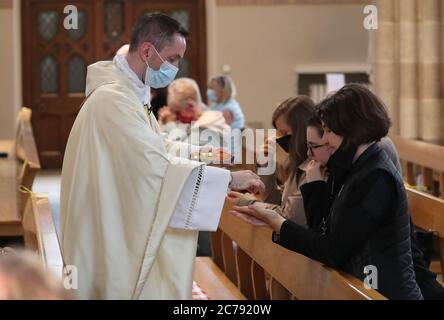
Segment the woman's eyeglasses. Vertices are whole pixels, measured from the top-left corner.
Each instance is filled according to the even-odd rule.
[[[326,144],[321,144],[317,145],[307,144],[307,147],[312,155],[315,152],[312,150],[316,149],[326,146]]]

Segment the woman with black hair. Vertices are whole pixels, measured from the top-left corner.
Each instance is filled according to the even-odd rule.
[[[305,228],[285,219],[271,211],[256,206],[242,207],[233,207],[232,213],[249,220],[254,217],[268,224],[274,231],[273,240],[282,246],[349,273],[362,280],[366,277],[366,271],[370,268],[377,271],[377,277],[372,286],[389,299],[424,299],[416,281],[411,248],[411,231],[406,194],[401,176],[387,155],[376,143],[387,135],[390,125],[390,120],[383,104],[372,92],[360,85],[347,85],[319,104],[317,112],[324,129],[323,142],[331,154],[328,164],[330,177],[328,185],[323,179],[319,163],[311,161],[307,170],[307,183],[300,188],[305,201],[311,197],[319,201],[310,201],[313,205],[305,208],[309,229]]]

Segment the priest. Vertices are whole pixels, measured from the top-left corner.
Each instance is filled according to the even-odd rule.
[[[186,49],[186,32],[177,21],[163,14],[142,15],[135,25],[128,53],[116,56],[113,61],[98,62],[88,67],[86,93],[86,98],[72,128],[66,148],[62,172],[61,199],[61,245],[65,264],[76,268],[78,284],[77,296],[82,299],[190,299],[198,231],[213,231],[217,228],[228,188],[260,191],[264,186],[256,175],[249,171],[231,172],[189,160],[190,153],[199,152],[198,148],[182,143],[164,141],[160,133],[158,124],[150,109],[150,88],[166,87],[175,77]]]

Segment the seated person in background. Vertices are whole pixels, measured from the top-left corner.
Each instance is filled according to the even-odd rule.
[[[72,299],[71,295],[63,287],[61,280],[58,280],[50,271],[45,269],[38,257],[29,252],[16,251],[0,249],[0,300],[59,300]]]
[[[244,115],[239,104],[235,98],[236,94],[236,89],[232,80],[229,76],[222,75],[211,78],[208,84],[207,97],[211,110],[221,111],[226,119],[226,123],[231,126],[232,129],[243,129],[245,125],[244,120]]]
[[[307,165],[307,144],[306,135],[308,122],[313,114],[313,102],[309,97],[303,96],[297,96],[286,100],[278,107],[278,110],[288,110],[285,114],[288,125],[286,138],[288,145],[283,144],[283,147],[289,152],[290,166],[289,164],[290,173],[289,177],[285,183],[283,192],[280,199],[273,204],[269,203],[257,202],[255,197],[250,194],[244,194],[233,191],[228,194],[228,199],[234,204],[238,206],[245,206],[254,203],[268,209],[274,210],[282,216],[304,226],[306,222],[302,196],[299,188],[306,182],[305,177],[305,168]],[[266,180],[274,180],[266,186],[270,194],[270,184],[273,189],[272,192],[279,193],[274,174],[271,178]],[[276,152],[269,147],[268,147],[268,152]]]
[[[222,112],[210,110],[206,111],[207,107],[202,102],[201,97],[197,83],[193,79],[187,78],[181,78],[172,82],[168,88],[167,107],[163,108],[159,111],[159,120],[162,131],[170,141],[187,141],[192,144],[201,146],[208,145],[215,147],[224,147],[228,140],[230,128],[225,121]]]
[[[408,212],[407,199],[401,176],[393,163],[377,142],[387,135],[390,125],[390,120],[384,105],[372,92],[360,85],[347,85],[319,104],[317,113],[324,129],[322,142],[330,152],[331,156],[328,163],[334,163],[334,166],[328,165],[330,183],[325,181],[321,170],[321,164],[313,160],[308,165],[306,171],[307,183],[301,187],[305,207],[308,225],[308,229],[283,218],[275,212],[256,205],[245,207],[233,207],[232,213],[251,222],[257,219],[267,224],[274,230],[273,241],[289,249],[346,272],[362,280],[366,277],[365,267],[370,266],[377,268],[377,290],[388,299],[423,299],[423,295],[416,280],[412,251],[410,217]]]

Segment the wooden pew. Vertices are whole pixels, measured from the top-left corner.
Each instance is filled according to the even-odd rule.
[[[35,177],[41,168],[36,145],[32,129],[31,120],[32,112],[30,108],[23,107],[19,112],[15,144],[16,154],[16,158],[18,163],[17,180],[19,186],[23,186],[27,189],[31,190]],[[20,208],[22,212],[27,202],[28,193],[21,193],[20,202]]]
[[[253,226],[236,217],[229,214],[230,204],[226,201],[218,231],[212,235],[213,262],[219,269],[214,271],[214,278],[220,274],[219,270],[224,272],[225,276],[232,282],[226,286],[236,285],[244,296],[248,299],[276,299],[293,296],[297,299],[338,299],[355,300],[386,299],[376,291],[365,289],[361,281],[351,276],[329,268],[318,262],[284,248],[272,242],[271,237],[272,232],[269,228]],[[276,295],[276,291],[270,284],[270,278],[280,286],[280,293]],[[205,283],[197,281],[204,291],[208,290]],[[286,294],[281,293],[286,290]]]
[[[40,168],[40,164],[34,139],[31,124],[31,110],[27,108],[22,108],[19,113],[17,124],[16,141],[4,140],[0,141],[0,151],[7,152],[9,157],[0,159],[0,236],[20,236],[23,234],[22,229],[22,214],[29,193],[18,191],[20,186],[31,189],[35,177]]]
[[[14,141],[10,140],[2,140],[0,143],[0,151],[8,153],[8,158],[0,158],[0,237],[13,237],[22,235],[20,204],[20,196],[18,192],[17,171],[17,162],[14,153]]]
[[[410,213],[412,214],[414,224],[422,229],[436,231],[439,238],[438,243],[440,254],[440,270],[442,275],[444,275],[444,234],[441,229],[444,210],[443,202],[438,197],[444,200],[444,146],[434,144],[416,140],[402,138],[392,134],[390,137],[393,141],[397,149],[400,158],[404,164],[406,169],[404,173],[406,182],[413,187],[416,183],[415,175],[418,170],[423,174],[424,180],[424,184],[428,192],[435,197],[408,188],[409,204]],[[432,268],[432,271],[437,272],[439,269]],[[440,187],[436,188],[437,184]]]
[[[199,286],[200,286],[210,299],[215,300],[246,300],[245,296],[240,291],[214,262],[210,257],[197,257],[195,263],[194,279]]]
[[[25,206],[23,220],[23,224],[25,248],[37,253],[42,260],[42,263],[57,276],[62,279],[63,275],[63,261],[61,251],[51,210],[47,196],[37,196],[31,193]]]
[[[390,137],[396,146],[400,159],[404,162],[406,169],[404,173],[407,183],[413,186],[416,184],[415,169],[418,169],[423,174],[425,186],[431,194],[444,198],[444,146],[434,144],[416,140],[402,138],[392,134]],[[435,188],[434,179],[439,183],[439,189]]]
[[[444,200],[418,191],[411,188],[406,188],[408,197],[409,210],[415,225],[425,230],[434,232],[439,237],[441,270],[441,274],[444,275],[444,204]]]

